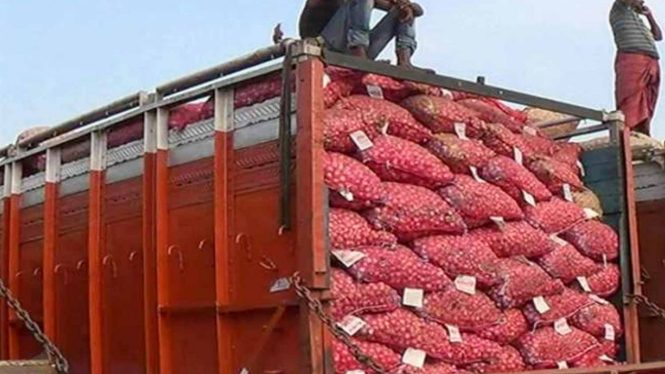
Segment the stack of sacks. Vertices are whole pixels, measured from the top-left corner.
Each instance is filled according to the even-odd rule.
[[[325,181],[330,190],[329,241],[334,260],[331,314],[362,350],[391,372],[473,373],[516,372],[533,369],[600,366],[613,363],[623,328],[618,310],[604,299],[616,293],[619,285],[618,238],[614,230],[600,221],[602,210],[596,196],[582,184],[581,149],[573,144],[557,144],[526,124],[524,119],[497,101],[449,92],[369,74],[365,76],[338,69],[325,85],[326,111],[323,118]],[[372,371],[355,360],[343,343],[334,343],[336,372]]]

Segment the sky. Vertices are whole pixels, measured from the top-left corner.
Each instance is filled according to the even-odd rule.
[[[273,26],[280,21],[287,36],[296,36],[298,15],[305,0],[141,0],[0,0],[0,144],[12,143],[20,130],[39,125],[54,125],[138,90],[152,91],[158,85],[189,73],[206,68],[270,44]],[[489,84],[599,109],[613,110],[614,60],[615,51],[607,16],[613,0],[420,0],[427,13],[418,23],[419,50],[414,58],[418,64],[434,68],[441,74],[473,80],[480,75],[485,76]],[[653,127],[656,138],[665,139],[665,101],[661,101]],[[655,2],[649,6],[665,21],[665,3]]]

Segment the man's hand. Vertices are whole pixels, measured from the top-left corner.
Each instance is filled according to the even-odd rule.
[[[412,23],[417,15],[413,4],[408,0],[395,0],[395,5],[399,11],[399,22],[406,24]]]

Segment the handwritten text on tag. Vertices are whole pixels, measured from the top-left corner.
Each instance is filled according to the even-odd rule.
[[[459,328],[456,326],[450,325],[446,325],[449,335],[449,341],[455,343],[461,343],[463,342],[461,334]]]
[[[342,321],[337,324],[343,330],[350,336],[353,336],[367,324],[363,320],[354,316],[350,315],[345,317]]]
[[[476,287],[477,281],[475,277],[473,276],[459,275],[455,280],[455,285],[456,289],[460,291],[471,295],[475,295],[476,291]]]
[[[350,136],[355,145],[357,146],[360,151],[364,151],[370,148],[374,145],[370,139],[364,131],[360,130],[350,134]]]
[[[572,330],[569,325],[565,317],[560,319],[556,320],[554,326],[556,332],[561,335],[566,335],[572,333]]]
[[[384,99],[383,91],[381,87],[372,85],[368,85],[367,87],[366,85],[367,92],[370,97],[378,99]]]

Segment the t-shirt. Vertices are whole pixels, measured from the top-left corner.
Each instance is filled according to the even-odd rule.
[[[344,0],[308,0],[300,18],[300,23],[299,25],[301,38],[314,38],[318,37],[342,4],[344,3]]]
[[[610,21],[618,51],[626,53],[635,53],[644,54],[659,59],[659,54],[651,31],[640,17],[640,14],[621,0],[616,0],[612,8],[610,15]]]

